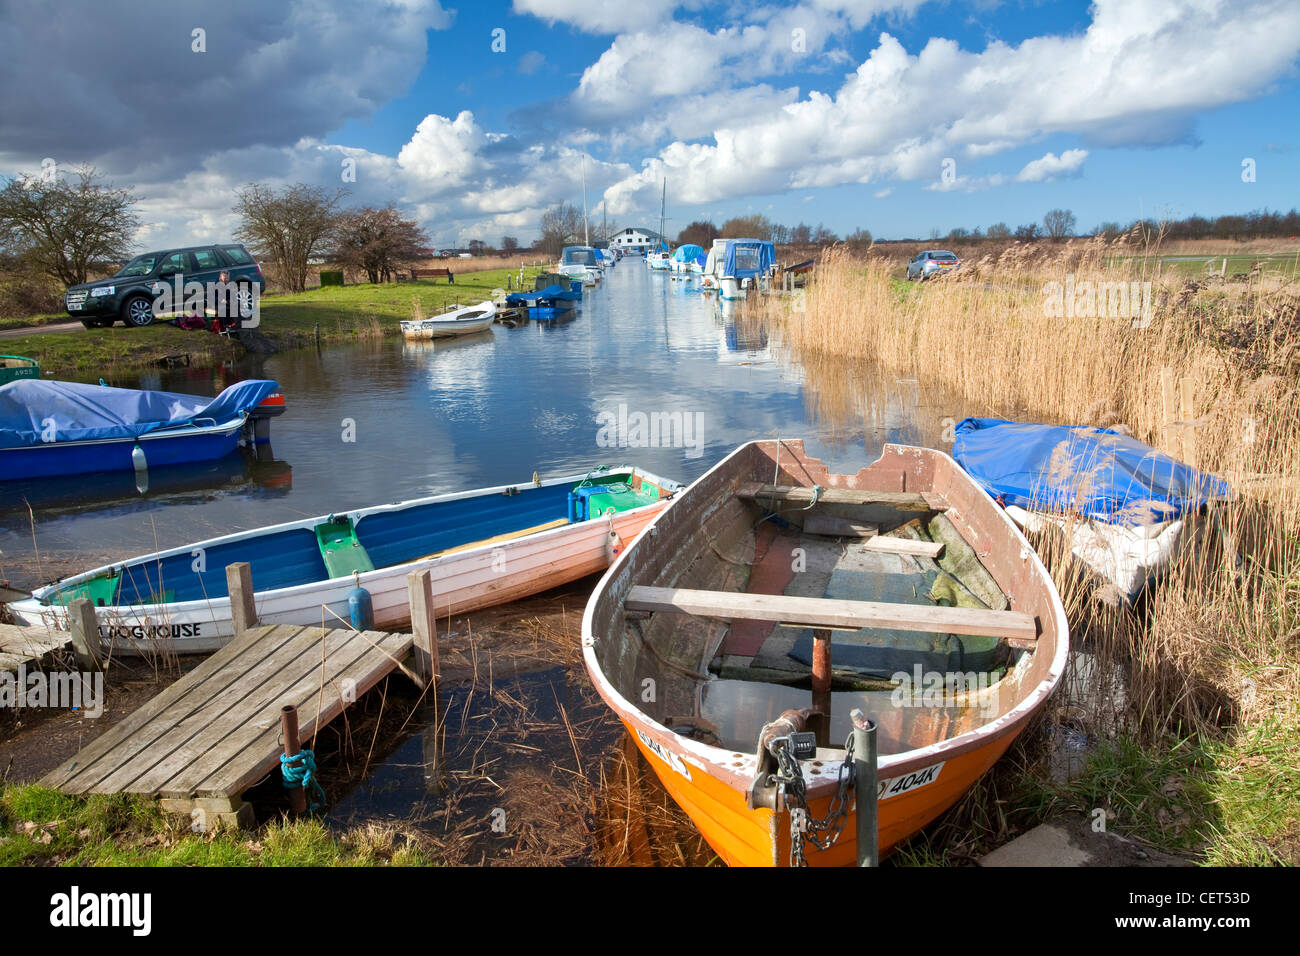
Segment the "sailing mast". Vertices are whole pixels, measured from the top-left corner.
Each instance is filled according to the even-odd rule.
[[[661,207],[660,228],[659,232],[660,236],[661,246],[666,246],[664,232],[665,222],[666,186],[666,177],[663,182],[663,190],[661,198]]]
[[[590,246],[588,224],[587,195],[585,177],[585,153],[582,158],[582,179],[583,191],[584,213],[584,245]]]

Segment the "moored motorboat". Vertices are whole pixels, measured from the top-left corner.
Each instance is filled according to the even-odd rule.
[[[720,296],[725,299],[743,299],[753,288],[766,292],[776,268],[774,244],[769,241],[757,239],[728,239],[715,242],[706,263],[705,272],[716,276]]]
[[[401,321],[401,329],[404,337],[411,340],[426,340],[478,333],[490,328],[496,316],[496,305],[489,300],[474,305],[453,307],[446,312],[429,318]]]
[[[409,571],[431,569],[437,614],[457,614],[524,597],[605,569],[622,543],[630,542],[678,489],[677,483],[630,466],[594,469],[586,474],[449,494],[296,521],[215,538],[106,565],[35,590],[30,598],[8,605],[18,623],[66,629],[66,604],[82,596],[94,602],[102,639],[121,653],[139,653],[161,648],[176,653],[211,651],[227,642],[234,632],[225,567],[236,562],[250,563],[258,619],[265,624],[337,624],[349,622],[349,596],[358,586],[370,593],[374,626],[389,631],[405,626],[410,617],[406,581]]]
[[[874,784],[880,853],[888,852],[955,803],[998,759],[1058,685],[1068,656],[1068,630],[1064,610],[1045,568],[1012,522],[948,456],[933,450],[886,444],[879,461],[853,475],[833,474],[796,441],[761,441],[744,445],[683,491],[606,572],[585,609],[582,640],[587,672],[661,781],[723,860],[734,865],[845,865],[857,860],[856,819],[844,773],[851,711],[860,710],[874,723],[879,754]]]
[[[210,460],[228,455],[243,442],[266,441],[266,420],[283,411],[283,398],[276,393],[277,382],[250,379],[229,387],[215,398],[176,393],[34,379],[21,379],[0,387],[0,481],[124,470],[140,472],[148,468]]]

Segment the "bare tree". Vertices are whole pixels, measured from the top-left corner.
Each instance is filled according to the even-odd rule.
[[[986,235],[988,238],[993,239],[1005,240],[1011,237],[1011,230],[1003,221],[989,226]]]
[[[569,204],[561,203],[546,210],[543,215],[541,223],[541,236],[538,245],[540,251],[548,255],[557,256],[565,245],[582,235],[583,220],[581,211]]]
[[[1063,209],[1054,209],[1045,214],[1043,224],[1046,234],[1054,240],[1059,241],[1073,235],[1076,225],[1076,217],[1071,211]]]
[[[429,243],[429,238],[414,220],[403,216],[391,205],[383,208],[365,207],[344,211],[338,218],[334,233],[335,243],[333,256],[345,267],[365,272],[370,283],[391,282],[398,267],[423,259],[421,252]]]
[[[48,178],[12,177],[0,193],[0,245],[35,271],[41,272],[68,286],[85,282],[91,264],[126,259],[141,221],[131,210],[138,199],[127,190],[99,183],[95,169],[81,166],[73,183],[55,176]]]
[[[302,292],[306,287],[309,263],[333,238],[338,221],[337,205],[348,192],[342,188],[332,195],[322,187],[299,183],[278,192],[269,186],[253,183],[240,190],[234,210],[242,219],[234,237],[250,245],[258,257],[275,263],[281,280],[290,292]]]
[[[703,220],[697,220],[692,222],[680,232],[677,238],[677,244],[696,244],[708,250],[714,239],[718,238],[720,234],[718,229],[711,221]]]
[[[873,237],[869,230],[860,227],[854,232],[848,235],[845,240],[846,244],[855,251],[861,252],[869,249],[873,242]]]
[[[501,242],[501,248],[504,253],[509,254],[515,253],[519,248],[519,242],[517,238],[513,236],[503,236]]]
[[[772,232],[773,226],[770,220],[760,214],[732,218],[724,223],[721,228],[721,234],[726,237],[743,238],[770,239]]]

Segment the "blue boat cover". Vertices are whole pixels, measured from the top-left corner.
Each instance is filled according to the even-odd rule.
[[[507,305],[514,306],[526,305],[535,302],[555,300],[566,301],[579,301],[582,297],[581,291],[575,291],[558,284],[553,284],[544,289],[531,292],[514,293],[506,296]]]
[[[737,279],[752,278],[769,273],[775,264],[775,252],[773,242],[754,239],[728,239],[725,246],[723,275]]]
[[[694,244],[684,244],[676,249],[673,253],[671,258],[678,262],[690,262],[694,260],[703,253],[702,247]]]
[[[562,248],[561,265],[574,265],[595,266],[600,261],[597,252],[594,248],[586,246],[571,246]]]
[[[248,380],[229,387],[215,398],[168,392],[119,388],[60,381],[21,380],[0,387],[0,448],[17,448],[43,444],[45,439],[61,442],[138,437],[147,433],[188,424],[197,419],[209,419],[221,424],[238,418],[280,387],[272,380]]]
[[[1186,465],[1129,436],[1106,429],[1077,426],[1070,427],[1014,422],[998,419],[966,418],[956,425],[953,458],[999,503],[1048,512],[1073,512],[1114,524],[1131,526],[1173,520],[1210,500],[1231,498],[1232,492],[1227,482]]]

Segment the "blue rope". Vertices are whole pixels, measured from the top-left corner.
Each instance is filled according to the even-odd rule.
[[[314,797],[309,809],[313,813],[323,810],[327,806],[325,793],[316,777],[316,768],[313,751],[305,749],[292,756],[281,754],[280,759],[285,788],[291,789],[300,785]]]

